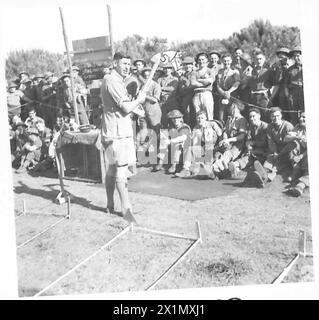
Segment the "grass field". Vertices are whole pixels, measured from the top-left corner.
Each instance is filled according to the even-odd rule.
[[[298,238],[299,230],[305,230],[307,235],[307,250],[312,253],[311,221],[309,192],[298,198],[292,198],[283,193],[285,185],[279,176],[272,184],[264,189],[234,187],[234,191],[223,196],[194,201],[188,201],[154,195],[130,192],[130,196],[134,207],[135,216],[140,226],[197,238],[196,219],[200,222],[203,241],[153,289],[165,289],[190,288],[256,284],[270,284],[281,272],[298,251]],[[97,250],[129,224],[119,216],[105,213],[105,190],[99,185],[65,180],[67,190],[74,196],[71,205],[71,219],[63,221],[53,228],[17,251],[19,290],[19,296],[32,296],[58,278]],[[49,295],[134,291],[144,290],[164,272],[187,248],[192,242],[188,240],[176,239],[140,232],[128,232],[85,264],[44,293]],[[32,177],[27,174],[19,174],[13,174],[16,216],[20,214],[25,199],[27,207],[27,215],[16,218],[16,230],[17,246],[60,219],[67,212],[66,204],[60,205],[53,203],[59,189],[58,179],[53,177]],[[284,281],[290,282],[313,281],[312,258],[299,260]]]

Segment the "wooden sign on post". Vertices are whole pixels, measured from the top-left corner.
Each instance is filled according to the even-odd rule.
[[[111,54],[111,48],[109,45],[109,37],[105,36],[91,38],[76,40],[72,41],[73,49],[73,60],[76,65],[81,69],[81,75],[83,79],[86,83],[90,83],[92,80],[101,79],[104,77],[103,69],[110,64],[112,59]]]

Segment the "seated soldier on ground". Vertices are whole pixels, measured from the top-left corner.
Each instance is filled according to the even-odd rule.
[[[223,134],[223,139],[219,142],[214,162],[212,164],[211,168],[214,174],[220,178],[229,172],[229,163],[237,159],[241,154],[244,150],[245,144],[245,139],[247,134],[248,124],[246,119],[242,116],[241,111],[243,111],[245,106],[242,103],[235,99],[234,98],[230,107],[230,115],[226,121],[225,130]]]
[[[51,168],[53,164],[53,160],[52,157],[49,157],[49,147],[51,142],[52,136],[51,130],[49,128],[45,127],[44,123],[40,121],[41,122],[36,122],[36,129],[38,130],[40,139],[42,143],[41,152],[40,162],[34,167],[34,171],[43,171],[43,170]]]
[[[191,176],[191,166],[193,166],[192,170],[195,175],[200,173],[200,167],[204,168],[213,161],[215,147],[218,140],[222,135],[222,125],[217,120],[211,121],[207,121],[206,111],[202,110],[197,113],[197,124],[194,128],[192,134],[191,143],[191,147],[187,151],[185,158],[183,169],[181,172],[175,174],[176,176],[181,177],[186,177]]]
[[[20,122],[15,125],[15,129],[12,134],[12,140],[11,138],[12,144],[11,143],[12,150],[11,148],[12,158],[12,164],[13,168],[15,168],[19,166],[21,158],[21,154],[23,147],[27,141],[28,139],[27,129],[27,125],[23,122]]]
[[[28,140],[24,145],[21,151],[21,162],[20,166],[16,171],[16,173],[20,173],[24,172],[28,169],[30,169],[34,167],[40,160],[42,143],[38,132],[36,128],[30,128],[28,131]]]
[[[290,161],[293,168],[292,174],[288,179],[288,181],[295,185],[288,190],[288,194],[296,197],[300,196],[307,187],[309,187],[309,179],[308,166],[307,149],[306,126],[305,115],[303,112],[299,118],[299,122],[291,132],[289,132],[285,138],[285,141],[294,145],[294,149],[290,151],[289,156]]]
[[[267,158],[263,165],[257,159],[254,163],[254,167],[255,171],[251,174],[254,181],[255,180],[257,187],[264,187],[267,182],[273,181],[277,174],[277,173],[290,166],[290,163],[288,157],[289,153],[294,147],[290,144],[285,141],[285,138],[288,133],[293,130],[293,125],[289,122],[282,119],[282,114],[281,109],[277,107],[270,108],[270,114],[271,122],[268,126],[267,130],[268,150]]]
[[[181,163],[181,157],[183,163],[185,159],[185,154],[190,145],[190,140],[191,130],[189,126],[183,122],[183,114],[178,110],[176,109],[171,111],[167,115],[169,122],[169,128],[167,134],[165,134],[163,129],[161,132],[160,151],[158,155],[158,163],[154,169],[154,171],[159,171],[163,169],[164,161],[168,154],[168,146],[170,146],[170,153],[171,165],[168,171],[169,173],[174,174],[176,171],[177,164]]]
[[[41,119],[43,118],[37,116],[36,111],[34,107],[30,108],[28,113],[28,117],[25,121],[25,122],[29,129],[30,128],[35,128],[35,123],[41,121],[44,123],[44,119]]]
[[[248,131],[246,139],[246,151],[237,160],[229,162],[229,168],[232,177],[237,177],[240,171],[241,170],[250,168],[253,164],[255,160],[259,160],[262,164],[266,160],[266,156],[268,148],[267,137],[267,131],[268,123],[261,121],[261,114],[258,108],[252,108],[249,112],[249,124]]]

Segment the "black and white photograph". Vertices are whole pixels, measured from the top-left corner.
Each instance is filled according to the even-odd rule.
[[[318,252],[318,204],[316,199],[318,170],[318,80],[316,30],[318,22],[313,21],[319,6],[313,1],[269,1],[261,4],[251,0],[119,1],[96,0],[88,1],[5,1],[1,6],[1,125],[3,146],[1,160],[1,263],[0,298],[31,299],[82,298],[91,296],[140,297],[182,298],[184,293],[190,298],[296,299],[315,298],[317,273],[315,269]]]

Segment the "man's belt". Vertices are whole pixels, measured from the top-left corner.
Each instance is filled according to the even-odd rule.
[[[291,83],[289,86],[289,88],[303,88],[303,84],[301,83]]]
[[[261,90],[251,91],[251,94],[267,94],[268,93],[268,89],[263,89],[265,90]]]
[[[212,89],[208,88],[204,88],[206,89],[194,89],[195,94],[196,93],[205,92],[209,91],[212,92]]]

